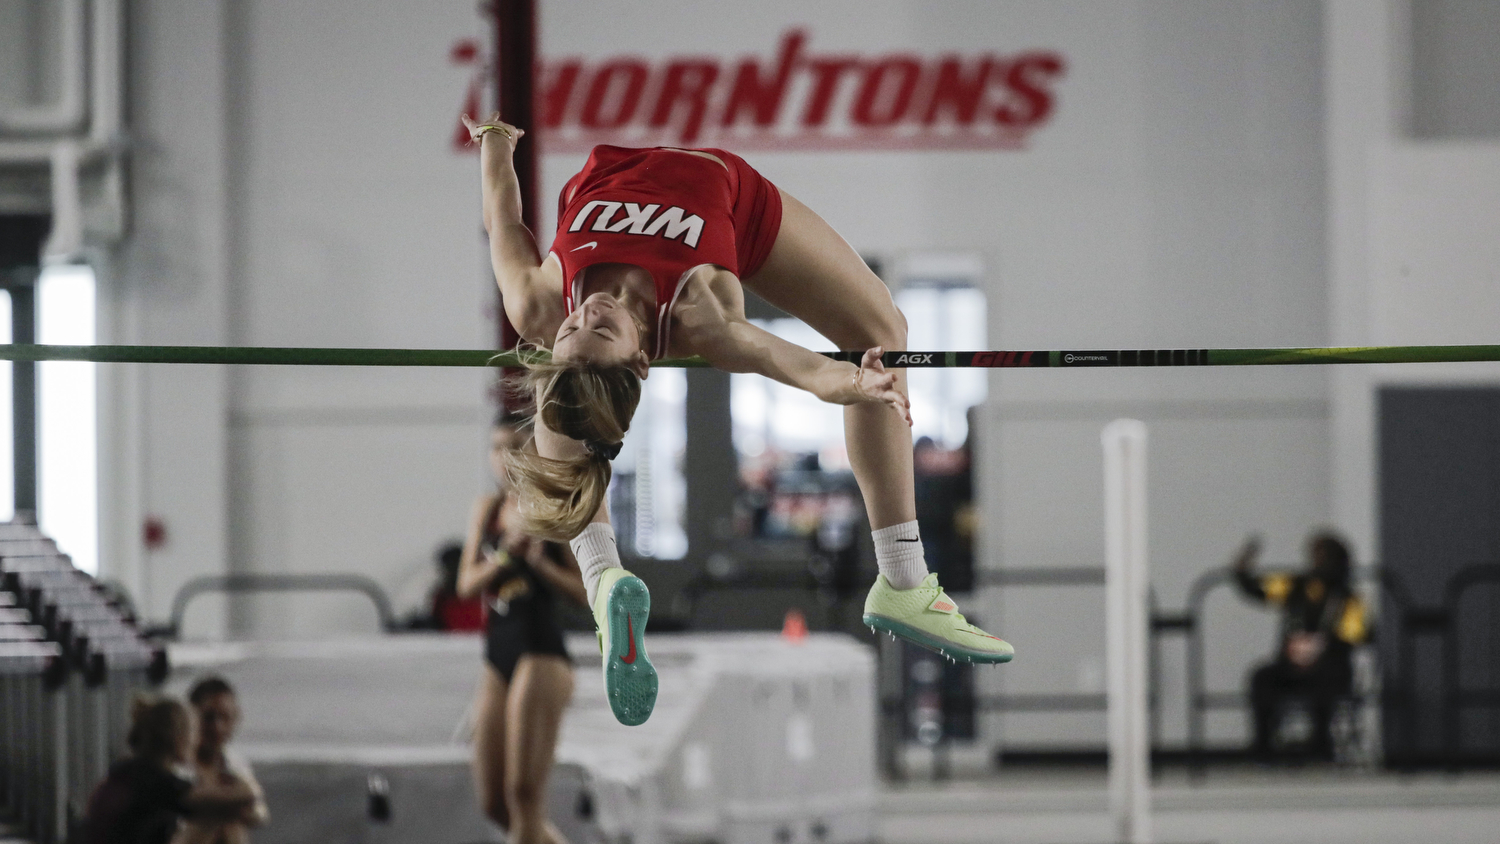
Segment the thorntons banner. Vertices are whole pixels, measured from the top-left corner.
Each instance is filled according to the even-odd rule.
[[[653,59],[626,54],[597,60],[578,58],[547,59],[541,63],[537,90],[540,139],[545,152],[586,152],[593,144],[715,146],[739,150],[860,150],[1021,149],[1031,133],[1046,123],[1057,108],[1055,88],[1067,65],[1056,51],[1036,49],[1005,55],[990,52],[921,54],[906,52],[872,54],[820,52],[810,31],[796,27],[785,32],[771,55],[723,57],[697,54]],[[455,47],[454,60],[483,66],[472,43]],[[465,106],[477,111],[481,70],[470,87]],[[466,143],[467,135],[459,131],[454,143]]]

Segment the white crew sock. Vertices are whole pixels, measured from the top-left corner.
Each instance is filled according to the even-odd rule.
[[[872,531],[878,568],[895,589],[902,590],[914,588],[920,585],[928,573],[917,521],[908,522]]]
[[[579,564],[586,590],[590,610],[593,609],[599,580],[605,569],[622,567],[614,533],[610,523],[592,522],[576,537],[570,541],[571,548]]]

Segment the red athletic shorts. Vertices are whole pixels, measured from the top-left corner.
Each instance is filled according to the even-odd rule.
[[[777,187],[737,155],[721,149],[701,150],[718,157],[728,166],[732,193],[732,215],[734,223],[736,250],[740,265],[738,274],[742,279],[754,275],[764,264],[779,232],[783,210],[781,196]]]

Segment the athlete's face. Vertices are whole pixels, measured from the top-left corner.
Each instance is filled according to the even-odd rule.
[[[604,291],[589,295],[562,323],[557,334],[552,351],[554,358],[566,361],[577,361],[605,365],[623,365],[634,369],[640,377],[645,378],[649,369],[649,357],[640,349],[641,341],[639,329],[627,310],[616,298]]]
[[[227,692],[209,696],[196,706],[199,726],[198,744],[201,750],[206,748],[211,756],[220,753],[232,737],[240,717],[239,707],[235,696]]]

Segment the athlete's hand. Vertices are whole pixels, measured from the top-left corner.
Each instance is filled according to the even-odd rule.
[[[493,112],[482,123],[465,114],[461,115],[462,121],[470,133],[471,143],[482,146],[485,138],[492,136],[499,142],[503,142],[508,150],[513,152],[519,139],[525,134],[524,130],[502,121],[498,112]]]
[[[909,427],[912,423],[909,399],[896,388],[896,373],[885,370],[882,360],[883,348],[875,347],[865,352],[853,379],[853,384],[857,397],[856,401],[882,401],[901,413]]]

